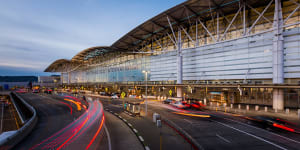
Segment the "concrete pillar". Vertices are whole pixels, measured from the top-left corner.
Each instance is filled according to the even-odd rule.
[[[230,104],[230,108],[233,109],[233,104]]]
[[[207,101],[205,97],[204,100],[204,105],[207,105]]]
[[[72,83],[71,82],[71,75],[69,71],[68,73],[68,84]]]
[[[289,114],[290,111],[289,108],[286,108],[286,114]]]
[[[249,108],[249,105],[246,105],[246,109],[248,112]]]
[[[298,117],[300,120],[300,109],[298,109]]]
[[[273,89],[273,108],[275,111],[279,110],[283,110],[284,108],[284,100],[283,89]]]
[[[257,111],[259,110],[259,106],[257,104],[255,107],[256,112]]]
[[[177,92],[176,90],[177,94],[177,97],[183,97],[182,92],[182,87],[178,87],[176,88]]]
[[[266,113],[268,111],[268,107],[266,105],[264,110],[265,110]]]
[[[238,105],[238,109],[241,109],[241,105],[239,103]]]

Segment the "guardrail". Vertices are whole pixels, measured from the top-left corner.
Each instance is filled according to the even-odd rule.
[[[15,107],[21,119],[24,124],[22,127],[15,131],[10,131],[11,134],[7,134],[7,136],[2,138],[0,137],[0,149],[4,148],[5,149],[10,149],[14,147],[16,145],[22,140],[32,131],[36,124],[38,119],[37,116],[36,110],[30,105],[21,97],[17,94],[13,92],[9,94]]]

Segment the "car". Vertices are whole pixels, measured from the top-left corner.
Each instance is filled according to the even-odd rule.
[[[111,98],[114,99],[118,99],[120,97],[117,95],[112,95]]]
[[[52,94],[52,89],[46,89],[45,88],[44,93],[48,94]]]
[[[15,91],[17,92],[15,93],[27,93],[26,89],[19,89]]]
[[[39,93],[41,91],[38,89],[34,89],[33,88],[32,93]]]
[[[191,108],[191,104],[186,101],[182,101],[180,102],[188,108]]]
[[[175,100],[169,99],[167,99],[162,102],[165,104],[169,104],[173,102]]]
[[[177,108],[184,109],[189,108],[183,104],[183,103],[179,101],[175,101],[174,103],[171,103],[171,105]]]
[[[200,102],[193,102],[189,105],[191,105],[191,108],[196,109],[202,109],[206,106]]]
[[[137,96],[135,95],[129,95],[129,98],[137,98]]]
[[[295,124],[283,119],[274,117],[265,116],[261,116],[247,117],[246,115],[245,119],[249,120],[248,123],[251,123],[258,126],[262,128],[269,129],[276,129],[283,130],[300,134],[300,128],[296,125]]]
[[[107,94],[104,92],[99,92],[100,95],[105,96]]]

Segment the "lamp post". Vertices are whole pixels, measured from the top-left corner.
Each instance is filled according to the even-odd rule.
[[[146,79],[146,88],[145,95],[146,93],[145,104],[145,116],[147,116],[147,87],[148,77],[148,73],[150,73],[150,71],[146,71],[144,70],[141,72],[145,73]]]

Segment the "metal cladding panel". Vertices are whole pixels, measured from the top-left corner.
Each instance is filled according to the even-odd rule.
[[[284,39],[284,78],[300,78],[300,28],[292,28],[294,29],[289,29],[284,31],[283,33]]]
[[[183,58],[183,80],[193,80],[238,79],[259,79],[272,78],[272,33],[265,33],[263,34],[229,41],[215,44],[208,45],[196,48],[184,49],[182,50]],[[151,56],[151,74],[150,81],[164,80],[176,79],[176,52],[174,51],[168,55],[164,54],[160,56]]]

